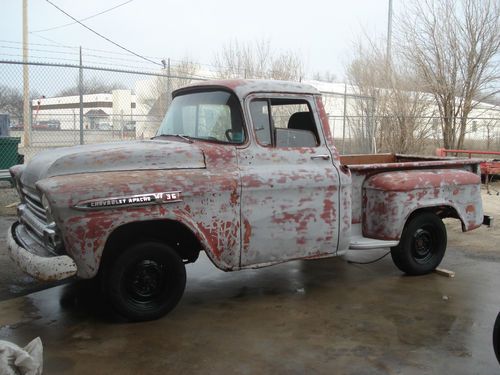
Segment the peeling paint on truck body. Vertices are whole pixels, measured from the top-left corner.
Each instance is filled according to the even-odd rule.
[[[452,209],[448,214],[457,214],[463,224],[464,230],[471,230],[481,226],[483,218],[480,195],[480,176],[466,171],[457,170],[436,169],[432,170],[418,170],[387,172],[377,174],[367,179],[363,185],[363,213],[362,228],[364,236],[384,240],[398,240],[408,217],[414,212],[420,209],[436,208],[441,212]]]
[[[287,82],[234,80],[206,82],[178,90],[174,96],[213,90],[225,90],[236,96],[241,106],[246,138],[243,144],[224,144],[207,141],[160,138],[155,140],[64,148],[39,154],[25,167],[16,166],[10,169],[22,198],[19,227],[26,227],[33,237],[39,225],[38,242],[51,241],[53,256],[69,255],[76,264],[78,278],[92,278],[97,274],[108,240],[119,228],[132,223],[163,221],[180,223],[190,231],[215,265],[225,271],[265,266],[293,259],[333,256],[345,253],[349,247],[352,224],[362,224],[364,236],[380,239],[399,239],[406,219],[416,209],[437,205],[454,207],[467,230],[473,229],[482,215],[478,181],[472,177],[478,162],[470,159],[466,161],[416,158],[398,156],[379,164],[356,163],[340,158],[336,150],[319,91],[307,85]],[[256,97],[290,99],[299,98],[307,103],[318,127],[318,147],[263,147],[257,142],[248,103]],[[161,192],[180,192],[181,199],[118,207],[113,207],[117,199]],[[88,210],[78,208],[79,203],[114,198],[104,209]],[[66,277],[48,273],[35,275],[41,279]],[[408,181],[406,190],[398,189],[399,181]],[[46,228],[51,223],[58,230],[55,234]],[[20,248],[29,242],[16,237]]]

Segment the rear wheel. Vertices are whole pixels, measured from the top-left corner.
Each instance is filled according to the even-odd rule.
[[[498,361],[500,364],[500,312],[497,316],[494,327],[493,336],[493,341],[494,351]]]
[[[447,238],[446,229],[442,221],[436,214],[429,212],[423,212],[410,219],[403,231],[399,245],[395,247],[391,248],[391,256],[396,266],[402,271],[410,275],[422,275],[433,271],[441,262],[446,250],[447,242]]]
[[[107,266],[103,279],[103,288],[107,297],[115,311],[129,320],[134,321],[143,321],[156,319],[166,314],[176,306],[183,294],[186,281],[185,266],[177,253],[167,245],[156,242],[145,242],[129,246],[111,262]]]

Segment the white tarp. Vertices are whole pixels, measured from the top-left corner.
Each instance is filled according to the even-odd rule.
[[[41,375],[43,370],[43,347],[41,339],[38,336],[22,349],[20,347],[10,342],[0,340],[0,375]]]

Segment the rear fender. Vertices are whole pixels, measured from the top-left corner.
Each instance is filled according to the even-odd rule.
[[[399,171],[380,173],[367,179],[363,186],[363,198],[362,229],[365,237],[387,240],[399,240],[405,224],[409,217],[418,210],[426,209],[434,211],[441,217],[457,217],[461,220],[463,232],[478,228],[483,223],[483,214],[480,190],[480,175],[461,170],[441,169],[434,170],[421,170]]]

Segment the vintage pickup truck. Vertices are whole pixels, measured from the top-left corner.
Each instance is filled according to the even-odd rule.
[[[361,155],[339,157],[320,95],[314,87],[298,83],[271,81],[232,80],[206,82],[174,91],[172,103],[155,137],[150,140],[61,148],[40,153],[25,165],[14,166],[10,170],[21,199],[18,209],[18,220],[8,232],[8,246],[11,258],[26,272],[41,280],[57,280],[74,277],[86,279],[99,277],[105,294],[115,310],[129,320],[146,320],[158,318],[174,308],[183,294],[186,280],[185,264],[195,261],[202,250],[220,270],[230,271],[267,266],[291,260],[339,256],[351,249],[390,248],[395,265],[406,274],[418,275],[430,272],[439,265],[445,253],[447,237],[442,218],[452,217],[460,220],[464,232],[479,227],[484,220],[480,192],[479,160],[395,155]]]

